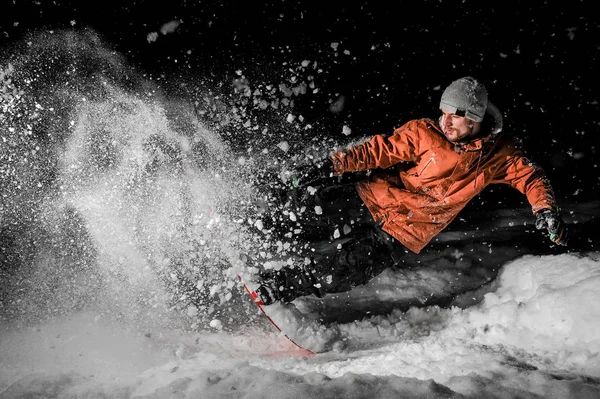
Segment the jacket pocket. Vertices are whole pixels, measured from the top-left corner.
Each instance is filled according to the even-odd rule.
[[[434,160],[434,158],[432,157],[421,167],[420,165],[416,165],[418,166],[414,169],[419,169],[409,174],[411,176],[417,177],[421,176],[428,167]]]

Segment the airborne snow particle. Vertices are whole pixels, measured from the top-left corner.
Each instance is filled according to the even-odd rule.
[[[160,32],[164,35],[175,32],[179,26],[181,21],[177,20],[173,20],[166,23],[161,26]]]
[[[158,33],[156,32],[150,32],[149,34],[148,32],[147,39],[148,43],[151,43],[156,41],[158,37]]]
[[[283,141],[277,144],[278,149],[279,147],[282,151],[287,152],[289,149],[289,143],[287,141]]]
[[[220,330],[222,327],[222,323],[221,321],[217,319],[214,319],[209,322],[210,327],[215,328]]]
[[[189,317],[193,317],[197,315],[198,314],[198,310],[195,305],[190,305],[187,309],[187,314]]]

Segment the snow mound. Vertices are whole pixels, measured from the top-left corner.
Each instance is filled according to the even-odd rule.
[[[597,256],[583,257],[570,254],[564,254],[553,256],[526,256],[506,265],[500,273],[498,289],[485,295],[484,301],[478,307],[469,309],[463,314],[464,318],[455,318],[455,325],[464,325],[473,330],[474,337],[479,343],[509,345],[542,355],[554,354],[557,361],[573,365],[577,364],[590,373],[596,375],[600,372],[600,334],[600,298],[598,288],[600,284],[600,262]]]

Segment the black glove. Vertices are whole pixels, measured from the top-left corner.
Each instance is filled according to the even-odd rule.
[[[333,165],[327,157],[313,162],[300,165],[289,171],[291,184],[294,188],[299,187],[306,186],[319,180],[331,177],[333,176]]]
[[[535,225],[538,230],[547,229],[550,240],[560,245],[567,245],[567,233],[565,224],[558,212],[552,209],[543,209],[536,213],[536,220]]]

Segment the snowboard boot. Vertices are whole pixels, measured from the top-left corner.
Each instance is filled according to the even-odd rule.
[[[269,305],[277,301],[287,302],[291,302],[297,298],[303,296],[314,295],[318,297],[322,297],[317,281],[310,269],[310,265],[299,264],[294,267],[285,267],[279,270],[266,270],[259,273],[261,284],[256,291],[265,305]]]

